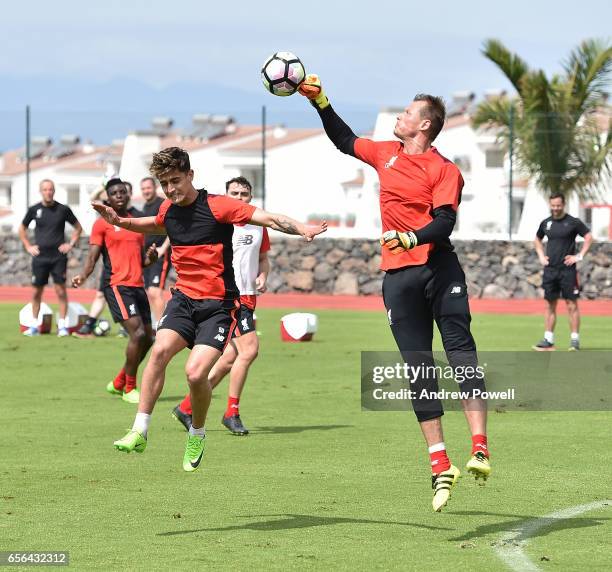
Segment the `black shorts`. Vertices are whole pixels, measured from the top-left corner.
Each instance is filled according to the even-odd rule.
[[[254,315],[254,311],[242,303],[236,315],[237,323],[235,330],[234,328],[233,337],[235,338],[255,331]]]
[[[143,269],[145,288],[156,287],[163,289],[165,286],[166,279],[171,266],[170,260],[169,256],[164,255],[164,256],[160,258],[154,263],[148,266]]]
[[[195,345],[205,345],[210,346],[223,352],[236,326],[236,315],[238,308],[238,302],[233,300],[193,299],[176,289],[172,289],[172,297],[165,307],[164,313],[158,323],[158,331],[162,329],[170,329],[181,335],[191,348]]]
[[[122,322],[128,319],[139,315],[144,324],[151,324],[151,313],[147,295],[143,287],[120,286],[106,286],[103,291],[111,313],[114,322]]]
[[[575,265],[569,266],[564,266],[552,267],[548,266],[544,268],[542,286],[544,290],[544,298],[549,301],[557,300],[561,297],[566,300],[574,300],[578,299],[580,292],[577,270]]]
[[[43,286],[48,285],[49,275],[51,275],[55,284],[65,284],[66,280],[67,256],[58,252],[56,253],[48,253],[42,252],[37,256],[32,258],[32,285],[37,286]]]
[[[454,368],[478,365],[475,343],[470,330],[471,319],[464,273],[454,252],[440,251],[432,254],[426,264],[387,271],[383,283],[383,296],[388,318],[392,332],[403,359],[407,364],[415,366],[424,365],[429,367],[434,365],[432,350],[433,326],[434,320],[440,333],[449,365]],[[418,421],[423,421],[439,417],[443,414],[442,403],[436,399],[414,399],[413,405]],[[421,390],[438,391],[437,379],[433,378],[416,380],[413,387],[419,395]],[[484,390],[484,380],[471,380],[462,384],[462,391]]]

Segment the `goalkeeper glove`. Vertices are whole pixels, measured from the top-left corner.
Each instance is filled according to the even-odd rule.
[[[389,230],[384,233],[380,240],[381,246],[388,248],[392,254],[399,254],[415,247],[418,242],[415,234],[411,231],[401,232],[394,230]]]
[[[322,88],[319,76],[315,74],[308,74],[298,88],[300,94],[308,98],[313,106],[322,110],[330,105],[328,98]]]

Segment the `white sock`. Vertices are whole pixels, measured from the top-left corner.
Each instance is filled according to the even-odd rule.
[[[142,413],[138,412],[133,425],[132,430],[140,433],[141,435],[146,436],[150,422],[151,418],[151,414]]]
[[[428,450],[429,454],[445,450],[446,449],[445,444],[444,442],[440,442],[429,447]]]
[[[199,436],[203,438],[205,438],[205,428],[203,427],[199,428],[195,428],[192,426],[190,426],[189,433],[192,436]]]
[[[549,343],[554,344],[554,333],[551,331],[545,331],[544,334],[544,339],[549,342]]]
[[[66,319],[64,318],[59,318],[57,324],[58,329],[60,330],[66,328]]]
[[[578,341],[579,339],[579,333],[577,332],[571,332],[571,340],[574,340]]]

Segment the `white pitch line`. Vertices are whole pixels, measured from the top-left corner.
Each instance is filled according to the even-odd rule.
[[[549,514],[542,517],[527,521],[509,531],[499,540],[495,550],[500,559],[511,569],[517,572],[534,572],[542,570],[536,564],[531,561],[524,551],[529,539],[535,535],[539,530],[566,519],[572,518],[581,514],[612,505],[612,500],[602,500],[572,507]]]

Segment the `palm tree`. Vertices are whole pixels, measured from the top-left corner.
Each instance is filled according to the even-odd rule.
[[[601,194],[597,187],[603,173],[611,174],[612,122],[606,102],[609,77],[612,70],[612,46],[601,40],[586,40],[574,49],[563,65],[564,73],[548,79],[542,70],[531,70],[525,61],[508,50],[500,41],[491,39],[484,43],[483,54],[498,66],[516,90],[517,97],[502,96],[480,103],[472,120],[474,127],[492,127],[498,129],[499,141],[506,145],[513,136],[514,155],[520,169],[533,178],[541,191],[548,195],[559,192],[568,197],[574,192],[582,200],[594,199]],[[608,114],[607,133],[604,141],[597,123],[603,112]]]

